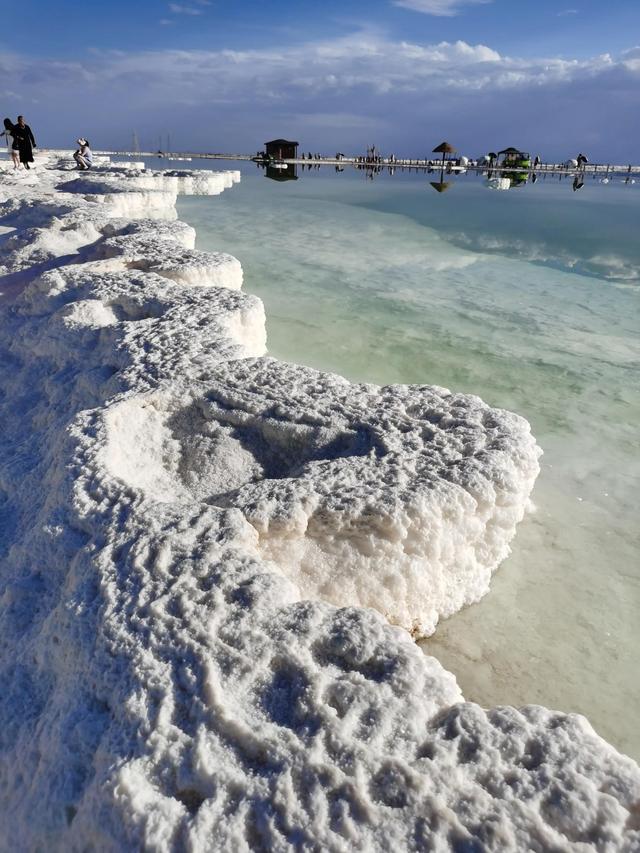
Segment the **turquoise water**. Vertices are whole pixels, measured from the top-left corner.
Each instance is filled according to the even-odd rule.
[[[575,194],[569,181],[543,181],[507,192],[493,192],[472,176],[461,176],[446,193],[435,193],[424,175],[381,176],[370,182],[361,173],[305,172],[298,182],[270,182],[252,165],[244,167],[242,183],[219,198],[180,199],[179,216],[197,227],[199,248],[228,251],[238,257],[244,267],[246,291],[259,295],[266,305],[269,351],[278,357],[341,373],[357,381],[432,383],[478,394],[489,403],[517,411],[528,419],[545,454],[533,497],[536,510],[520,525],[511,556],[495,575],[491,592],[482,602],[446,621],[422,646],[456,674],[466,696],[484,705],[537,703],[587,714],[597,731],[623,751],[640,758],[640,735],[635,718],[640,702],[640,681],[635,657],[639,644],[640,571],[637,500],[640,473],[638,369],[640,365],[640,185],[600,184],[590,180]]]

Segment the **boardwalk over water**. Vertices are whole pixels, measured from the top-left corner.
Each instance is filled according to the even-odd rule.
[[[535,167],[526,168],[491,166],[472,161],[466,166],[451,165],[452,160],[444,163],[444,173],[453,175],[467,171],[482,173],[490,171],[494,174],[520,172],[561,175],[574,175],[578,172],[585,175],[595,175],[602,177],[640,175],[640,165],[628,164],[605,164],[589,163],[581,167],[573,166],[568,167],[565,163],[542,163]],[[334,166],[343,167],[350,166],[363,169],[391,168],[401,170],[415,169],[433,173],[443,170],[442,161],[438,159],[394,158],[392,162],[387,158],[381,158],[376,162],[369,162],[357,157],[322,157],[284,159],[279,162],[304,166]],[[176,165],[172,168],[186,168],[186,163],[194,160],[253,161],[261,165],[268,161],[256,161],[255,155],[218,153],[189,152],[127,151],[114,151],[101,150],[93,153],[111,156],[124,156],[145,159],[156,159]]]

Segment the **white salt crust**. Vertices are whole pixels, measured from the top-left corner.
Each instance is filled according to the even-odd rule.
[[[177,192],[216,194],[239,178],[238,173],[150,172],[102,163],[88,176],[70,171],[68,161],[39,156],[33,177],[5,173],[0,188],[0,277],[3,441],[0,447],[0,684],[0,849],[7,850],[625,850],[640,850],[640,770],[596,735],[584,718],[534,707],[485,710],[463,700],[454,678],[410,640],[488,591],[491,573],[506,554],[537,474],[539,451],[524,419],[434,386],[351,385],[345,379],[265,358],[265,318],[260,300],[241,293],[242,271],[235,258],[195,250],[193,228],[174,220]]]

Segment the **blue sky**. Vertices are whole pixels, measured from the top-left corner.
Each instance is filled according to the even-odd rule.
[[[88,136],[96,147],[127,147],[135,129],[143,146],[153,148],[170,132],[174,149],[254,151],[271,136],[296,137],[307,150],[358,152],[373,142],[384,152],[418,156],[446,137],[469,155],[512,144],[553,157],[569,156],[584,148],[594,159],[640,160],[640,0],[570,0],[566,2],[506,0],[363,0],[291,3],[259,2],[116,0],[81,5],[64,0],[24,0],[3,9],[0,37],[0,111],[5,115],[26,114],[42,145],[71,145],[78,134]]]

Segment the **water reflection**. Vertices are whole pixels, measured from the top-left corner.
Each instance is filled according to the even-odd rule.
[[[441,169],[440,174],[440,180],[437,182],[431,181],[430,184],[438,193],[442,193],[447,191],[453,186],[453,182],[449,181],[444,181],[444,169]]]
[[[274,162],[264,164],[265,172],[265,177],[275,181],[282,182],[294,180],[298,180],[297,170],[297,166],[295,163]]]
[[[503,191],[518,187],[521,187],[527,184],[529,177],[529,172],[524,172],[512,173],[508,172],[494,176],[492,172],[488,172],[485,186],[494,190]],[[537,175],[533,172],[531,176],[532,183],[536,183]]]
[[[382,177],[392,177],[396,175],[414,175],[436,176],[436,180],[430,180],[429,184],[440,194],[447,192],[467,175],[482,179],[483,186],[491,190],[504,191],[536,184],[540,179],[558,184],[564,181],[571,186],[573,192],[583,189],[588,178],[599,184],[619,183],[627,186],[635,185],[636,181],[631,175],[586,173],[582,167],[552,171],[540,166],[539,156],[532,162],[529,154],[510,147],[497,154],[491,153],[476,164],[461,163],[456,160],[441,161],[437,163],[385,162],[381,158],[363,157],[348,161],[340,159],[328,162],[314,158],[303,162],[278,160],[256,161],[256,167],[264,171],[265,177],[280,183],[298,180],[306,172],[320,172],[323,166],[338,174],[360,173],[367,182]]]

